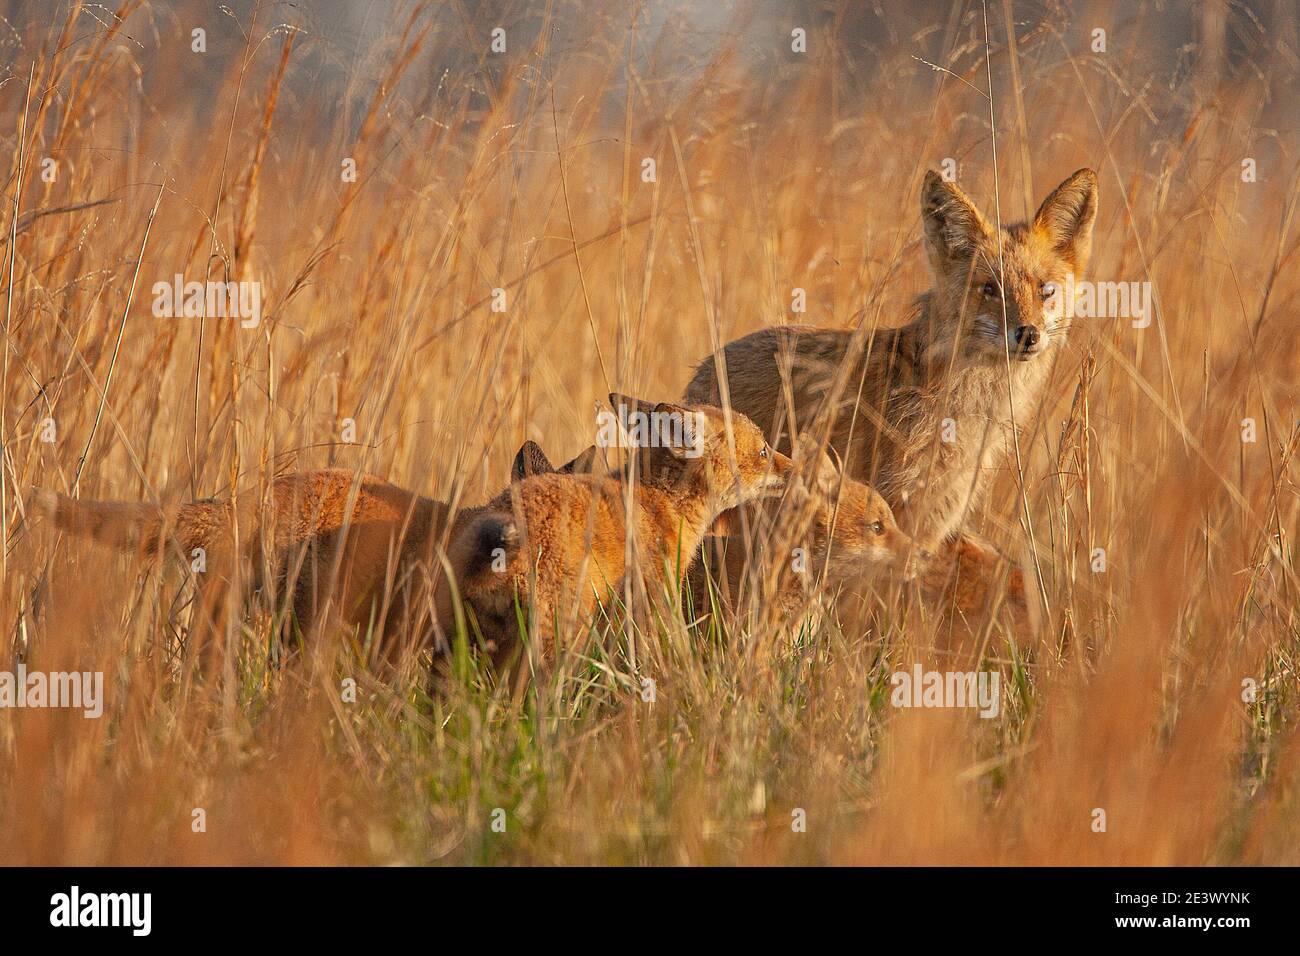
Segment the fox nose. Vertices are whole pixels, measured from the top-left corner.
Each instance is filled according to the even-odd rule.
[[[1040,340],[1040,331],[1035,325],[1020,325],[1015,332],[1015,339],[1018,350],[1028,352],[1035,348],[1038,344]]]

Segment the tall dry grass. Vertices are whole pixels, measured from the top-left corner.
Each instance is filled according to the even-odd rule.
[[[995,2],[915,5],[600,3],[123,3],[10,3],[0,37],[10,66],[0,81],[5,170],[0,496],[4,538],[0,668],[103,670],[108,692],[102,720],[51,709],[0,711],[0,859],[7,863],[1299,863],[1297,637],[1298,175],[1296,13],[1283,1],[1197,7]],[[985,211],[1020,219],[1070,170],[1091,164],[1102,178],[1094,277],[1154,283],[1158,317],[1147,329],[1122,319],[1077,321],[1038,416],[1021,437],[1023,475],[1002,474],[976,526],[1012,549],[1029,548],[1021,480],[1049,609],[1041,639],[1016,643],[996,620],[956,637],[898,589],[880,594],[869,617],[837,615],[834,601],[794,624],[644,633],[635,663],[625,638],[594,640],[531,694],[513,699],[466,660],[446,694],[430,700],[419,681],[384,683],[354,665],[345,636],[306,663],[267,666],[268,617],[249,617],[229,680],[217,695],[190,693],[177,665],[191,591],[179,569],[157,570],[50,533],[25,516],[32,487],[149,501],[261,491],[275,473],[333,464],[373,472],[430,495],[477,503],[498,490],[524,437],[563,459],[591,442],[596,404],[608,390],[675,398],[695,361],[737,334],[779,322],[895,324],[928,281],[918,240],[920,176],[949,157]],[[918,661],[929,667],[999,669],[1007,691],[1001,715],[891,708],[889,675]],[[262,323],[155,317],[151,287],[176,275],[261,282]],[[808,53],[790,51],[794,26],[808,30]],[[807,314],[791,314],[793,288],[807,290]],[[495,26],[506,29],[506,53],[489,50]],[[360,683],[355,704],[339,693],[345,677]],[[492,289],[506,289],[506,312],[492,312]]]

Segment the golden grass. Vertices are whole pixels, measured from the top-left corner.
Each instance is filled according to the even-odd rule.
[[[1284,3],[1230,8],[1227,40],[1201,35],[1190,60],[1175,48],[1194,23],[1180,10],[1115,13],[1109,4],[989,4],[987,65],[982,6],[933,4],[883,15],[851,2],[796,12],[670,4],[376,4],[367,22],[336,5],[156,4],[127,0],[117,7],[18,4],[0,94],[5,148],[1,503],[4,536],[0,668],[104,670],[108,708],[100,721],[55,709],[0,711],[0,860],[18,864],[367,863],[763,863],[1294,864],[1300,861],[1296,537],[1300,386],[1296,22]],[[772,322],[895,324],[927,280],[919,240],[918,187],[925,168],[956,158],[962,183],[991,215],[996,195],[986,76],[992,71],[1002,218],[1017,219],[1072,169],[1091,164],[1102,176],[1094,276],[1155,283],[1158,319],[1143,330],[1122,319],[1078,320],[1039,415],[1022,437],[1024,484],[1050,611],[1042,639],[1019,647],[992,621],[972,639],[952,638],[906,595],[882,593],[869,617],[701,633],[670,626],[643,636],[635,670],[625,640],[608,636],[520,701],[496,689],[471,665],[443,698],[429,700],[417,680],[383,684],[351,665],[345,638],[296,665],[268,668],[269,621],[251,616],[231,679],[217,697],[188,692],[175,664],[189,590],[176,568],[159,572],[28,524],[23,504],[32,487],[150,501],[259,491],[275,473],[337,463],[440,497],[478,503],[499,489],[524,437],[562,460],[591,442],[596,402],[609,390],[676,398],[694,363],[723,341]],[[1001,716],[889,707],[889,674],[919,661],[931,668],[999,668],[1008,692]],[[176,275],[260,281],[265,317],[255,330],[228,320],[154,317],[151,286]],[[1026,547],[1016,476],[1007,471],[976,524],[1009,547]],[[790,52],[792,27],[808,29],[809,53]],[[489,52],[492,27],[507,29],[507,53]],[[807,315],[790,313],[792,288],[807,290]],[[1092,27],[1106,28],[1108,53],[1090,52]],[[207,53],[190,52],[193,28],[207,29]],[[361,684],[355,704],[340,697],[344,677]],[[1090,570],[1093,548],[1106,549],[1106,573]],[[506,312],[491,312],[493,288],[506,289]],[[1242,182],[1245,157],[1256,159],[1258,182]]]

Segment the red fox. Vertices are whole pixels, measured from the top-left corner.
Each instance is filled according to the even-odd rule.
[[[626,428],[632,415],[650,423],[638,445],[638,480],[630,482],[628,469],[612,474],[537,472],[512,487],[509,505],[487,510],[470,521],[454,537],[447,551],[458,594],[442,588],[438,598],[438,618],[444,631],[455,627],[455,601],[459,598],[486,640],[507,655],[517,643],[519,608],[533,608],[543,658],[554,656],[557,625],[589,620],[605,594],[619,590],[630,566],[639,567],[652,598],[678,588],[713,520],[724,510],[783,491],[791,460],[770,448],[757,427],[741,415],[726,416],[715,406],[656,404],[613,394],[609,396]],[[665,438],[669,420],[681,427],[680,441]],[[535,465],[550,468],[539,450],[524,457]]]
[[[889,506],[874,488],[844,475],[828,453],[821,452],[817,473],[806,495],[787,496],[777,508],[754,506],[725,512],[710,530],[714,538],[705,541],[701,561],[690,570],[690,598],[696,610],[708,607],[707,576],[711,576],[723,605],[733,608],[746,583],[760,584],[756,575],[775,574],[759,593],[776,600],[786,614],[797,613],[814,585],[819,583],[833,589],[846,582],[872,579],[883,572],[894,572],[899,578],[910,577],[921,555],[911,538],[899,529]],[[774,563],[770,557],[778,551],[781,555]]]
[[[230,500],[201,500],[166,509],[138,502],[76,500],[49,490],[36,490],[31,501],[36,511],[47,515],[59,529],[150,558],[161,558],[166,550],[178,552],[186,561],[199,560],[200,606],[209,626],[220,613],[237,561],[248,561],[251,571],[250,590],[264,586],[269,572],[279,593],[288,591],[289,627],[296,626],[303,635],[311,632],[329,596],[340,622],[365,629],[371,626],[389,640],[382,653],[392,653],[394,636],[403,634],[414,647],[428,644],[433,622],[420,609],[432,602],[421,590],[434,576],[436,549],[452,522],[452,532],[489,506],[462,509],[454,515],[446,503],[416,494],[374,477],[336,468],[288,475],[275,479],[266,502],[253,495],[239,496],[237,513]]]
[[[691,564],[683,604],[702,608],[711,576],[725,605],[732,606],[744,582],[746,571],[762,567],[754,558],[772,547],[785,547],[791,552],[783,561],[774,596],[788,614],[798,610],[812,584],[819,582],[832,588],[851,580],[871,579],[883,571],[897,571],[901,577],[910,577],[928,556],[916,550],[911,539],[898,528],[888,504],[873,488],[845,476],[830,455],[822,450],[810,492],[788,495],[774,508],[758,506],[724,511],[714,522],[702,544],[699,559]],[[528,440],[517,453],[512,481],[534,474],[589,472],[599,452],[595,445],[557,469],[537,444]],[[811,443],[804,442],[802,452],[810,451]],[[747,526],[742,510],[753,526]]]
[[[750,417],[778,448],[786,448],[796,430],[822,428],[844,460],[846,473],[879,489],[901,525],[923,549],[935,553],[936,568],[956,567],[962,554],[985,550],[971,539],[957,540],[970,513],[981,501],[992,470],[1009,449],[1013,430],[1029,421],[1038,406],[1054,356],[1066,342],[1072,310],[1062,297],[1085,274],[1098,202],[1097,176],[1091,169],[1079,169],[1049,195],[1030,222],[997,229],[985,219],[962,190],[930,171],[921,190],[924,243],[935,283],[918,299],[909,322],[901,328],[842,330],[795,326],[760,330],[732,342],[699,365],[684,395],[687,401],[724,404]],[[1024,597],[1024,582],[1016,570],[1008,598]]]

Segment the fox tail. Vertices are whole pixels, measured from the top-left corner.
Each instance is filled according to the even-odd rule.
[[[148,556],[160,555],[165,543],[165,529],[169,529],[173,538],[188,551],[194,547],[207,545],[212,527],[219,523],[219,505],[212,502],[194,502],[183,505],[169,513],[154,505],[139,502],[79,500],[48,489],[36,489],[30,499],[30,510],[50,521],[57,529],[124,551],[133,551]]]
[[[136,502],[79,500],[47,489],[37,489],[30,500],[32,510],[48,519],[60,530],[123,550],[136,550],[153,555],[160,550],[163,513],[154,506]]]

